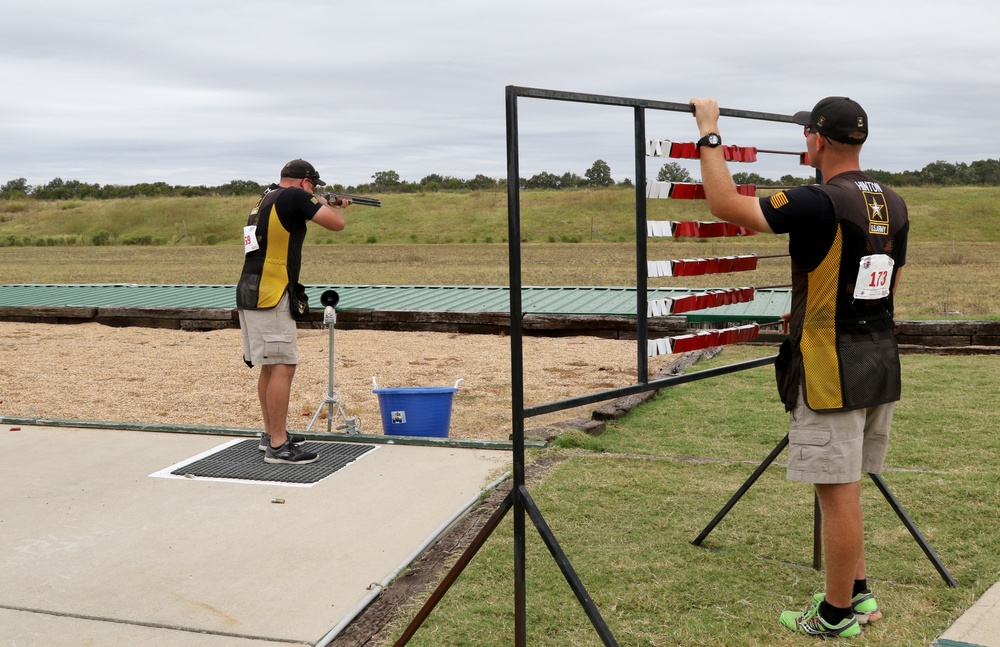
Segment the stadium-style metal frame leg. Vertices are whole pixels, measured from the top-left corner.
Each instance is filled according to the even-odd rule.
[[[949,587],[958,588],[957,582],[944,565],[879,474],[868,474],[899,518],[945,582]],[[702,531],[691,543],[699,547],[707,537],[726,515],[746,493],[789,443],[788,433],[782,439]],[[821,515],[818,500],[814,500],[814,537],[813,568],[819,570],[822,566]]]

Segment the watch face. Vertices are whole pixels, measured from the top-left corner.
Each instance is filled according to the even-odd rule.
[[[708,136],[708,144],[711,146],[717,146],[721,143],[721,139],[719,135],[713,133]]]

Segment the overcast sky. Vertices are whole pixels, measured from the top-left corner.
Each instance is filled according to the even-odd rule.
[[[935,160],[965,162],[1000,157],[1000,42],[994,33],[1000,10],[997,0],[907,0],[812,2],[785,0],[502,0],[380,0],[279,2],[275,0],[11,0],[0,13],[0,184],[24,176],[32,186],[58,178],[104,184],[165,183],[214,186],[236,179],[273,182],[285,161],[299,157],[312,161],[326,181],[350,185],[366,182],[378,171],[395,170],[408,182],[432,175],[506,177],[504,89],[511,85],[686,103],[692,96],[714,96],[723,107],[786,114],[808,108],[825,95],[848,95],[868,111],[872,131],[862,157],[864,167],[891,171],[916,170]],[[522,178],[542,171],[583,174],[598,158],[608,162],[616,180],[635,176],[631,109],[521,98],[519,104]],[[805,148],[800,126],[726,118],[720,127],[725,143],[794,152]],[[649,137],[693,142],[697,133],[690,114],[658,112],[647,116]],[[770,155],[757,164],[732,167],[772,177],[812,175],[787,156]],[[667,159],[647,163],[653,174]]]

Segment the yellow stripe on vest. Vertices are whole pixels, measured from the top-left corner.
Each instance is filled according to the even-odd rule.
[[[290,233],[283,227],[278,216],[276,204],[270,209],[268,227],[268,240],[259,289],[258,308],[272,308],[278,305],[288,283],[288,272],[287,268]]]
[[[818,410],[839,408],[843,406],[840,368],[837,351],[835,317],[842,247],[842,234],[839,225],[834,240],[827,255],[818,267],[808,274],[807,300],[801,344],[805,381],[806,400],[811,409]]]

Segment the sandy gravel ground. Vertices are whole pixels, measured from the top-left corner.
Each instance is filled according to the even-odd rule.
[[[239,329],[198,332],[137,328],[114,328],[95,323],[73,325],[0,323],[0,415],[77,420],[261,428],[256,391],[257,370],[244,366]],[[454,400],[450,437],[507,440],[511,431],[510,340],[508,336],[420,332],[335,330],[334,386],[348,416],[358,418],[362,434],[382,434],[377,395],[372,393],[373,376],[380,387],[451,386],[463,379]],[[529,406],[631,384],[636,381],[636,342],[583,337],[549,338],[525,337],[525,403]],[[322,329],[299,331],[299,366],[292,386],[288,428],[303,430],[328,390],[329,332]],[[575,417],[590,417],[590,407],[528,419],[527,429]],[[650,358],[650,374],[669,364],[673,356]],[[326,431],[325,409],[312,431]]]

